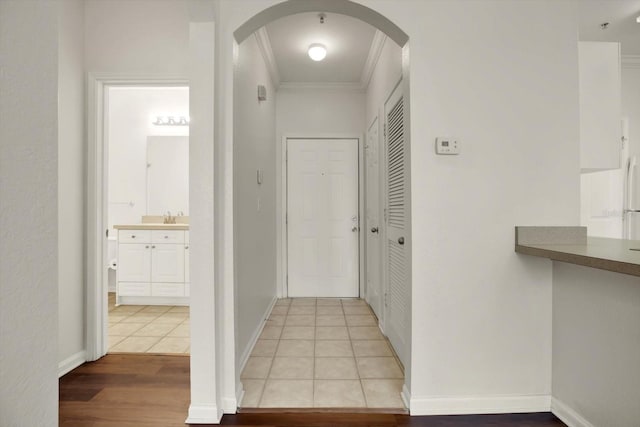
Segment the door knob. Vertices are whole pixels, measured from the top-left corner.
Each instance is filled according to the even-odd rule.
[[[398,244],[403,245],[404,245],[405,241],[405,238],[403,237],[399,237],[398,240]]]
[[[371,230],[372,233],[378,233],[379,231],[378,227],[372,227]]]
[[[358,227],[353,226],[351,231],[353,232],[357,232],[358,231]]]

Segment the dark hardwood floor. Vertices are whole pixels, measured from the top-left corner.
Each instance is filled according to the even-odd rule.
[[[96,362],[84,364],[60,379],[60,410],[59,425],[66,427],[172,427],[183,426],[189,404],[189,357],[182,356],[110,354]],[[239,426],[286,427],[302,426],[323,427],[391,427],[410,426],[433,427],[538,427],[565,426],[556,417],[549,413],[527,414],[411,417],[404,415],[378,414],[306,413],[244,413],[223,416],[221,424]]]

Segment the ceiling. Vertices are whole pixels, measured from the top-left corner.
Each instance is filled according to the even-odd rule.
[[[579,12],[579,21],[580,41],[606,41],[621,42],[622,55],[640,55],[640,24],[635,21],[640,14],[640,0],[582,0],[578,2]],[[600,25],[605,22],[609,22],[607,29],[603,30]]]
[[[267,24],[265,28],[279,77],[280,83],[329,83],[360,84],[376,34],[376,29],[367,23],[348,16],[337,14],[326,14],[324,25],[320,23],[319,13],[303,13],[285,17]],[[321,43],[327,47],[327,56],[323,61],[317,62],[311,60],[307,54],[308,46],[313,43]]]

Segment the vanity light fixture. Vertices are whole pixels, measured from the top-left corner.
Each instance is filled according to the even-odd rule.
[[[639,23],[640,23],[640,15],[636,18],[636,22]]]
[[[153,125],[160,126],[188,126],[190,121],[189,117],[182,116],[178,117],[174,116],[157,116],[155,121],[152,122]]]
[[[325,58],[327,54],[327,50],[325,46],[319,43],[314,43],[310,45],[308,50],[308,54],[311,59],[315,61],[321,61]]]

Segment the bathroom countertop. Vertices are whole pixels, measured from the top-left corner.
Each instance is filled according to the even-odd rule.
[[[189,230],[189,224],[175,224],[153,223],[146,223],[142,224],[136,224],[114,225],[113,227],[114,229],[123,230]]]
[[[640,241],[586,236],[586,227],[583,238],[573,241],[562,241],[562,239],[537,239],[537,241],[518,238],[519,230],[516,230],[516,240],[515,251],[518,253],[547,258],[552,260],[585,266],[629,275],[640,276],[640,250],[631,250],[640,248]],[[536,227],[545,231],[551,230],[555,233],[564,229],[570,229],[570,227]]]

